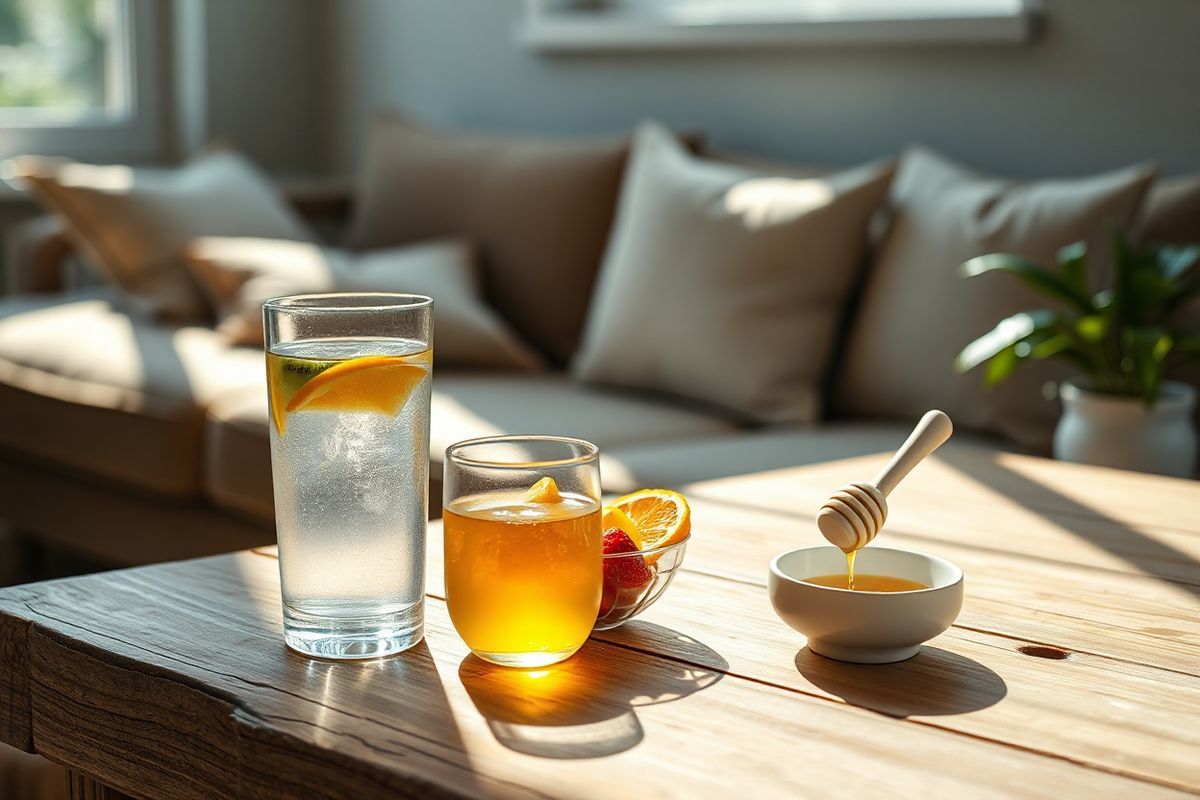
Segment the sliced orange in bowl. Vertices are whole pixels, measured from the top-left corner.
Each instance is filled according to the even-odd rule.
[[[642,535],[637,525],[622,509],[610,505],[604,507],[602,518],[602,529],[606,531],[613,528],[617,528],[627,534],[639,550],[645,549],[642,540]]]
[[[378,413],[393,416],[399,412],[411,393],[428,373],[429,360],[424,353],[416,356],[365,356],[339,361],[325,361],[280,357],[271,358],[269,370],[272,418],[281,436],[286,429],[287,414],[298,411],[330,410]]]
[[[688,537],[691,526],[691,511],[686,499],[680,493],[665,489],[643,489],[616,499],[609,507],[621,511],[636,527],[641,549],[648,550],[675,544]]]

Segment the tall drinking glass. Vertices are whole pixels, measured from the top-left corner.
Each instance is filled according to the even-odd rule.
[[[427,507],[432,325],[432,300],[415,294],[315,294],[281,298],[264,303],[271,422],[270,441],[286,645],[306,655],[335,659],[376,657],[404,650],[422,640]]]
[[[577,651],[587,638],[597,617],[602,587],[602,543],[598,448],[584,440],[546,436],[506,436],[471,440],[454,444],[447,450],[444,483],[444,551],[446,599],[452,622],[468,646],[482,659],[505,666],[538,667],[562,661]]]

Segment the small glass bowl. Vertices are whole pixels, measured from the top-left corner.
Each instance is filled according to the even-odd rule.
[[[635,617],[655,602],[663,593],[671,582],[677,569],[682,562],[690,535],[679,542],[661,547],[638,551],[603,555],[605,574],[600,613],[593,628],[594,632],[612,629]],[[641,559],[650,572],[650,576],[643,585],[620,587],[614,583],[612,574],[620,561],[626,559]]]

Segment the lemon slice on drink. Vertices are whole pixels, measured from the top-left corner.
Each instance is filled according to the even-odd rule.
[[[527,490],[524,497],[525,502],[545,504],[560,503],[563,499],[553,478],[547,476],[540,479]]]
[[[368,412],[390,415],[398,413],[411,393],[428,373],[431,357],[427,351],[414,356],[364,356],[345,360],[327,361],[272,355],[267,359],[272,421],[281,435],[285,433],[288,414],[298,411],[329,410]]]

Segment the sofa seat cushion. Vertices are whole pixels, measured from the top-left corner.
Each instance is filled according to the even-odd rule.
[[[493,374],[435,376],[432,404],[431,451],[435,463],[440,464],[446,447],[462,439],[493,435],[525,433],[574,436],[591,441],[603,449],[619,445],[693,437],[733,431],[737,426],[723,418],[679,404],[632,393],[583,386],[562,375],[515,377]]]
[[[122,311],[109,293],[97,291],[70,295],[10,297],[0,302],[0,400],[6,413],[0,416],[0,444],[33,456],[155,492],[184,496],[201,492],[203,408],[226,391],[264,382],[262,351],[229,347],[222,336],[207,328],[165,326]]]
[[[228,394],[208,408],[204,438],[203,478],[206,495],[218,507],[234,511],[258,520],[273,521],[273,496],[269,442],[268,404],[265,386]]]
[[[773,427],[738,433],[611,448],[602,454],[602,471],[605,491],[624,492],[652,485],[681,486],[698,482],[895,451],[912,431],[908,423],[857,422],[831,424],[818,427]],[[987,436],[956,431],[954,437],[955,446],[982,447],[994,450],[1012,448],[1011,444]],[[865,479],[871,477],[848,475],[846,481]]]
[[[634,394],[607,391],[581,386],[561,374],[435,373],[431,406],[431,480],[440,487],[442,457],[448,445],[463,439],[489,435],[530,433],[572,435],[592,441],[603,449],[654,441],[712,436],[737,430],[729,421],[699,411]],[[269,461],[267,403],[265,389],[257,389],[224,398],[209,408],[205,473],[207,494],[217,505],[267,519],[272,513]],[[431,508],[438,508],[437,497],[432,497]]]

